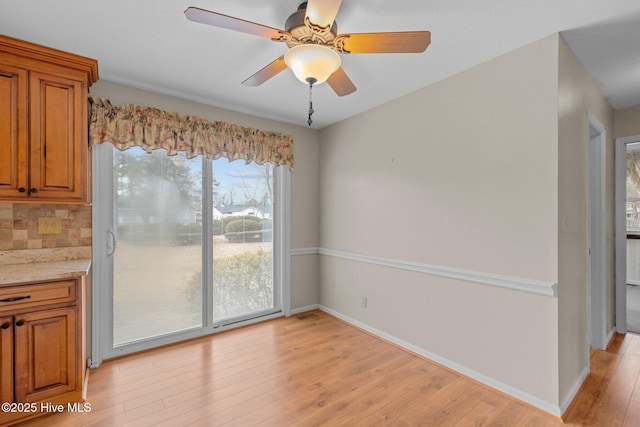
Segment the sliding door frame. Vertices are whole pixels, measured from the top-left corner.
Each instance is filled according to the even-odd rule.
[[[203,239],[202,261],[203,281],[202,296],[204,304],[202,326],[183,331],[115,347],[113,329],[113,273],[115,248],[117,244],[114,233],[113,192],[113,147],[109,142],[92,146],[93,156],[93,189],[94,199],[92,213],[93,230],[91,287],[90,292],[91,307],[88,328],[91,332],[89,339],[89,352],[88,367],[95,368],[107,359],[155,347],[169,344],[273,318],[291,314],[290,292],[290,243],[291,169],[285,166],[274,167],[273,245],[274,309],[266,313],[236,318],[232,322],[221,324],[213,324],[213,304],[210,284],[214,282],[211,264],[213,257],[213,242],[204,243],[208,239]],[[203,206],[212,206],[212,161],[203,161]],[[203,218],[203,235],[212,236],[213,224],[211,214],[205,214]]]

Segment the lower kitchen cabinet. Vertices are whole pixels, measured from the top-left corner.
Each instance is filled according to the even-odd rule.
[[[84,362],[84,325],[83,304],[85,280],[83,276],[76,279],[6,286],[0,288],[0,353],[1,357],[0,380],[0,401],[14,404],[15,412],[0,412],[0,425],[8,425],[19,420],[39,415],[42,404],[64,404],[82,401],[83,396]],[[22,403],[31,405],[18,405]]]
[[[75,334],[76,330],[76,311],[75,306],[27,313],[15,317],[15,400],[21,402],[34,402],[76,390],[76,367],[77,363]]]

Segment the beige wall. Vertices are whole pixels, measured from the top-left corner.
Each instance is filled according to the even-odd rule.
[[[558,272],[558,150],[557,79],[558,39],[555,35],[330,127],[320,132],[320,245],[326,249],[411,262],[556,283]],[[506,386],[522,398],[548,408],[558,406],[557,298],[366,263],[325,254],[321,259],[320,303],[325,307]],[[369,306],[363,309],[360,298],[367,296]]]
[[[291,248],[318,246],[318,161],[317,132],[301,126],[296,126],[210,106],[138,89],[106,81],[101,80],[91,87],[91,95],[106,98],[115,104],[135,104],[154,107],[184,115],[194,115],[214,121],[223,121],[249,127],[291,135],[294,141],[294,169],[292,176]],[[317,256],[305,256],[303,257],[292,257],[292,309],[296,309],[317,303],[318,276],[317,271]]]
[[[607,128],[607,248],[613,248],[613,119],[613,112],[559,35],[554,35],[318,132],[303,128],[101,81],[92,88],[91,95],[102,96],[117,104],[134,103],[293,135],[295,162],[292,184],[292,249],[322,247],[324,255],[297,255],[292,257],[292,308],[302,308],[317,304],[462,370],[552,413],[565,404],[588,362],[586,348],[586,114],[591,113]],[[337,255],[331,251],[414,264],[558,284],[558,298],[382,265]],[[639,110],[617,110],[615,136],[638,134]],[[613,250],[608,251],[608,299],[613,291]],[[608,328],[613,326],[613,297],[608,304]]]
[[[615,112],[615,130],[614,134],[615,138],[640,135],[640,106],[617,110]]]
[[[566,399],[589,365],[588,357],[586,300],[587,243],[587,114],[591,114],[606,128],[606,187],[607,307],[607,333],[613,329],[615,320],[614,239],[614,166],[613,111],[599,89],[580,64],[563,39],[559,37],[559,131],[558,135],[559,179],[559,221],[562,225],[558,231],[559,259],[558,303],[559,353],[559,392],[562,400]]]

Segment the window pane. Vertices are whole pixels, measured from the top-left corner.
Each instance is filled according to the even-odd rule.
[[[214,322],[274,308],[273,253],[273,168],[271,164],[259,165],[253,163],[246,165],[242,160],[231,162],[225,159],[214,160],[213,211],[214,224],[213,249],[213,312]]]
[[[202,162],[201,158],[187,159],[181,154],[169,158],[164,150],[157,150],[149,155],[139,148],[133,148],[123,152],[114,150],[114,188],[115,230],[117,245],[114,260],[114,346],[200,326],[202,322],[201,284],[202,258],[201,188]]]

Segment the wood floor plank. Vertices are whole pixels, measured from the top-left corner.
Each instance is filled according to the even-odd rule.
[[[638,420],[640,420],[640,400],[635,400],[633,399],[629,402],[622,424],[623,427],[638,427]]]
[[[391,396],[388,390],[398,390],[402,383],[407,381],[415,371],[413,368],[422,362],[414,358],[411,361],[401,357],[395,359],[391,362],[385,364],[388,369],[378,375],[365,384],[363,384],[357,389],[357,393],[352,393],[342,398],[345,401],[337,404],[349,408],[340,416],[336,416],[332,417],[331,422],[340,425],[344,425],[355,426],[362,418],[362,414],[377,413],[383,409],[389,402]]]
[[[632,334],[621,335],[617,333],[607,350],[594,352],[591,358],[591,367],[592,371],[586,380],[572,408],[564,418],[568,425],[620,426],[626,423],[630,425],[640,425],[640,414],[629,409],[640,375],[640,337]]]
[[[68,413],[54,414],[25,422],[23,426],[69,427],[74,426],[241,426],[284,426],[343,425],[351,427],[436,425],[462,426],[483,425],[511,427],[524,426],[561,426],[560,420],[458,374],[388,343],[319,311],[314,311],[298,318],[281,318],[105,362],[91,373],[87,398],[93,409],[90,413],[78,414]],[[640,337],[628,334],[615,336],[608,350],[591,350],[591,372],[565,419],[567,425],[640,426]]]
[[[529,409],[522,404],[514,401],[510,401],[503,409],[496,414],[491,421],[491,427],[511,427],[516,425],[519,420],[522,420],[525,415]]]
[[[292,397],[292,401],[293,405],[283,411],[277,413],[264,422],[257,424],[266,426],[273,425],[283,426],[291,424],[311,416],[342,396],[349,394],[352,389],[351,385],[331,374],[327,374],[323,380],[312,385],[308,385],[304,392]]]
[[[455,422],[454,427],[459,427],[480,426],[488,424],[488,420],[492,418],[494,413],[500,409],[481,401],[471,409],[468,413],[461,418],[454,418],[451,422]]]
[[[160,427],[172,427],[176,425],[187,425],[200,422],[213,417],[217,420],[231,421],[235,417],[238,411],[245,411],[253,404],[259,402],[272,391],[272,386],[268,383],[262,383],[239,393],[218,397],[212,393],[207,396],[209,401],[202,405],[186,411],[182,406],[179,411],[162,411],[158,415],[165,420],[158,422],[154,422],[152,425]],[[187,402],[187,408],[192,407],[191,402]],[[211,425],[216,425],[220,423],[216,421]]]
[[[476,405],[480,403],[481,399],[479,387],[473,383],[469,384],[465,378],[460,377],[443,388],[432,395],[429,400],[407,412],[400,418],[409,424],[414,425],[420,424],[437,426],[444,425],[452,425],[453,421],[463,417]]]
[[[421,364],[400,386],[394,389],[394,396],[391,398],[387,397],[387,403],[377,411],[367,416],[362,417],[361,421],[355,423],[354,426],[385,426],[398,423],[402,424],[407,422],[399,420],[403,415],[413,409],[418,405],[429,401],[436,392],[452,382],[459,378],[459,376],[447,370],[442,369],[434,365],[426,364]]]
[[[138,424],[138,421],[150,416],[160,410],[164,408],[164,407],[161,401],[155,401],[145,405],[134,409],[130,411],[123,412],[111,417],[104,418],[100,420],[86,417],[87,421],[85,425],[88,426],[115,427],[119,427],[133,423]]]

